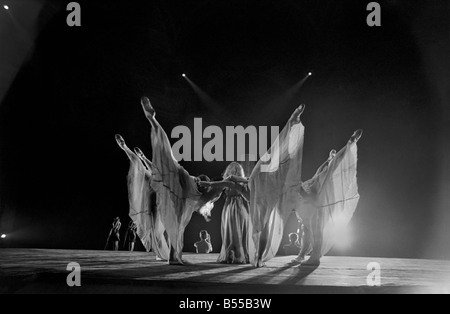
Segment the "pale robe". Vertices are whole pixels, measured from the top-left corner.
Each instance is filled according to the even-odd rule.
[[[155,193],[151,187],[152,176],[152,170],[150,166],[148,170],[136,155],[127,148],[126,152],[130,160],[130,166],[128,174],[128,195],[130,207],[129,208],[129,216],[137,226],[137,234],[147,252],[153,250],[157,257],[166,261],[169,256],[169,247],[166,239],[164,235],[165,228],[162,222],[161,212],[152,201]]]
[[[250,230],[251,236],[249,244],[250,252],[250,261],[254,266],[259,267],[275,256],[279,248],[283,235],[284,227],[290,214],[295,210],[303,220],[313,219],[315,237],[321,239],[319,256],[326,254],[333,246],[336,233],[346,226],[352,217],[359,199],[356,176],[357,156],[357,148],[356,143],[349,143],[339,152],[325,169],[303,184],[301,178],[302,157],[304,137],[304,127],[301,123],[293,124],[289,122],[280,134],[268,152],[263,156],[254,169],[250,178]],[[311,193],[312,202],[305,200],[300,193],[301,189]]]
[[[161,219],[167,233],[168,234],[169,244],[173,249],[175,254],[175,259],[182,263],[182,254],[184,243],[184,231],[192,216],[193,212],[202,210],[209,213],[215,200],[208,199],[208,196],[204,195],[198,190],[196,178],[190,175],[174,158],[169,140],[165,131],[155,119],[152,123],[151,137],[151,141],[153,153],[152,164],[156,170],[153,174],[152,184],[151,185],[157,194],[157,206],[159,211],[161,211]]]

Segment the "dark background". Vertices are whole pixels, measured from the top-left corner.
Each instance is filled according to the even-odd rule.
[[[378,1],[382,8],[382,26],[370,28],[366,23],[368,1],[307,0],[303,1],[234,0],[224,1],[81,1],[82,27],[67,27],[67,1],[9,1],[10,11],[0,10],[0,56],[2,75],[0,79],[0,231],[9,235],[2,245],[56,248],[102,249],[113,218],[118,215],[126,225],[128,208],[126,181],[129,161],[115,143],[114,134],[121,133],[130,147],[138,146],[150,157],[149,126],[141,110],[138,98],[147,94],[156,109],[158,119],[168,133],[177,125],[192,126],[194,117],[202,117],[205,125],[284,126],[292,111],[301,103],[308,104],[302,120],[306,128],[303,169],[305,179],[311,177],[332,148],[340,149],[355,129],[362,128],[365,132],[359,144],[358,180],[361,199],[350,227],[353,235],[352,245],[346,250],[334,250],[333,254],[423,258],[450,258],[448,191],[448,122],[450,51],[449,4],[445,1]],[[185,251],[191,251],[201,229],[210,230],[216,252],[220,249],[220,223],[221,207],[219,202],[209,223],[195,213],[185,235]],[[220,176],[227,163],[181,162],[192,175]],[[200,98],[180,74],[185,72],[211,99]],[[315,74],[298,90],[288,91],[310,71]],[[287,233],[295,230],[295,220],[288,225]]]

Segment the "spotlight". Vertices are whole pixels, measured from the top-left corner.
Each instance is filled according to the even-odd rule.
[[[186,77],[186,74],[184,73],[183,72],[182,77]]]
[[[9,6],[5,5],[3,6],[5,10],[9,10]],[[2,234],[2,236],[3,236],[3,235]]]
[[[0,238],[3,239],[7,238],[6,237],[6,234],[1,234]]]
[[[312,72],[310,72],[309,71],[308,76],[312,76]]]

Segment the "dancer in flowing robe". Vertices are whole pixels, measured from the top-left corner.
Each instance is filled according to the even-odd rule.
[[[304,127],[300,121],[300,117],[304,110],[305,106],[301,105],[294,112],[286,125],[267,153],[259,160],[252,173],[249,180],[250,192],[250,224],[249,228],[251,237],[249,244],[250,262],[256,267],[263,267],[264,263],[274,257],[279,249],[283,234],[284,226],[290,214],[299,206],[300,200],[301,173]]]
[[[127,179],[128,185],[129,211],[129,215],[136,226],[136,232],[147,252],[153,250],[158,260],[168,260],[169,256],[169,247],[166,239],[164,235],[165,230],[161,220],[161,213],[156,204],[156,196],[154,191],[151,187],[151,183],[154,170],[149,160],[147,159],[139,148],[134,148],[135,152],[131,151],[127,146],[122,136],[116,135],[116,140],[118,145],[126,154],[130,161],[130,166]]]
[[[146,117],[152,126],[151,134],[152,154],[152,164],[155,169],[151,185],[157,195],[157,206],[162,214],[162,221],[168,236],[170,253],[169,256],[169,264],[180,265],[184,264],[182,258],[182,253],[184,242],[184,231],[192,216],[193,212],[210,212],[216,199],[211,197],[212,193],[204,191],[197,185],[200,179],[192,176],[181,166],[177,162],[173,155],[170,143],[166,133],[158,122],[155,117],[155,111],[148,98],[142,97],[141,102]]]
[[[302,183],[300,190],[302,205],[298,207],[296,212],[297,216],[301,218],[305,224],[305,246],[294,261],[302,263],[305,261],[305,255],[309,253],[308,248],[312,247],[311,256],[303,265],[319,265],[321,257],[327,253],[334,245],[335,241],[344,230],[351,219],[357,206],[360,197],[358,192],[357,179],[357,143],[362,135],[362,130],[356,130],[347,143],[339,152],[332,150],[326,162],[322,164],[311,179]]]
[[[225,195],[225,202],[222,213],[221,229],[222,243],[221,251],[217,261],[220,263],[229,263],[242,264],[249,263],[248,239],[249,235],[249,217],[248,202],[250,195],[248,187],[248,182],[245,177],[243,168],[238,162],[232,162],[226,169],[223,176],[224,180],[219,182],[201,182],[200,185],[209,187],[213,189],[217,192]]]
[[[307,243],[313,243],[313,252],[308,264],[317,265],[321,258],[332,246],[336,231],[344,228],[351,218],[356,207],[359,197],[357,190],[356,173],[357,150],[356,143],[363,132],[358,129],[347,144],[331,161],[329,165],[319,168],[319,174],[303,184],[301,180],[301,171],[304,130],[300,117],[306,106],[302,105],[294,112],[289,121],[266,155],[257,164],[250,178],[250,212],[251,222],[250,226],[252,237],[250,259],[252,264],[256,267],[261,267],[277,253],[283,233],[284,226],[291,212],[295,211],[305,225],[306,239],[301,255],[311,246]]]

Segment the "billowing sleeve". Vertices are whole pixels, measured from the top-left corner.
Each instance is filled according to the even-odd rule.
[[[357,177],[357,144],[353,142],[348,142],[347,145],[340,150],[329,164],[323,171],[319,172],[310,180],[303,183],[304,189],[311,191],[316,194],[314,197],[314,208],[316,208],[316,219],[318,219],[318,232],[322,233],[321,255],[325,255],[333,246],[336,240],[338,240],[350,221],[356,209],[360,196],[358,192]]]
[[[153,250],[158,257],[162,259],[167,259],[169,250],[167,242],[163,235],[164,233],[164,227],[162,223],[161,218],[154,203],[154,192],[151,186],[152,174],[151,170],[147,170],[137,156],[133,152],[129,151],[127,153],[130,159],[130,166],[128,174],[128,195],[130,207],[129,208],[129,216],[136,225],[136,233],[147,251]]]
[[[292,125],[289,121],[270,149],[259,161],[255,167],[249,180],[250,194],[250,224],[249,228],[251,235],[249,246],[249,252],[250,262],[255,266],[261,266],[266,261],[274,257],[278,250],[282,239],[284,226],[287,219],[292,211],[299,206],[300,198],[299,192],[301,180],[301,173],[304,132],[304,127],[302,123]]]
[[[161,219],[169,238],[170,245],[174,248],[177,259],[182,262],[181,255],[182,257],[184,231],[191,218],[194,211],[200,211],[200,209],[213,206],[212,200],[203,198],[201,193],[198,189],[196,179],[189,174],[174,158],[169,140],[165,132],[158,122],[154,119],[151,134],[152,152],[153,150],[152,162],[154,169],[152,183],[152,187],[157,193],[157,207],[161,214]]]

